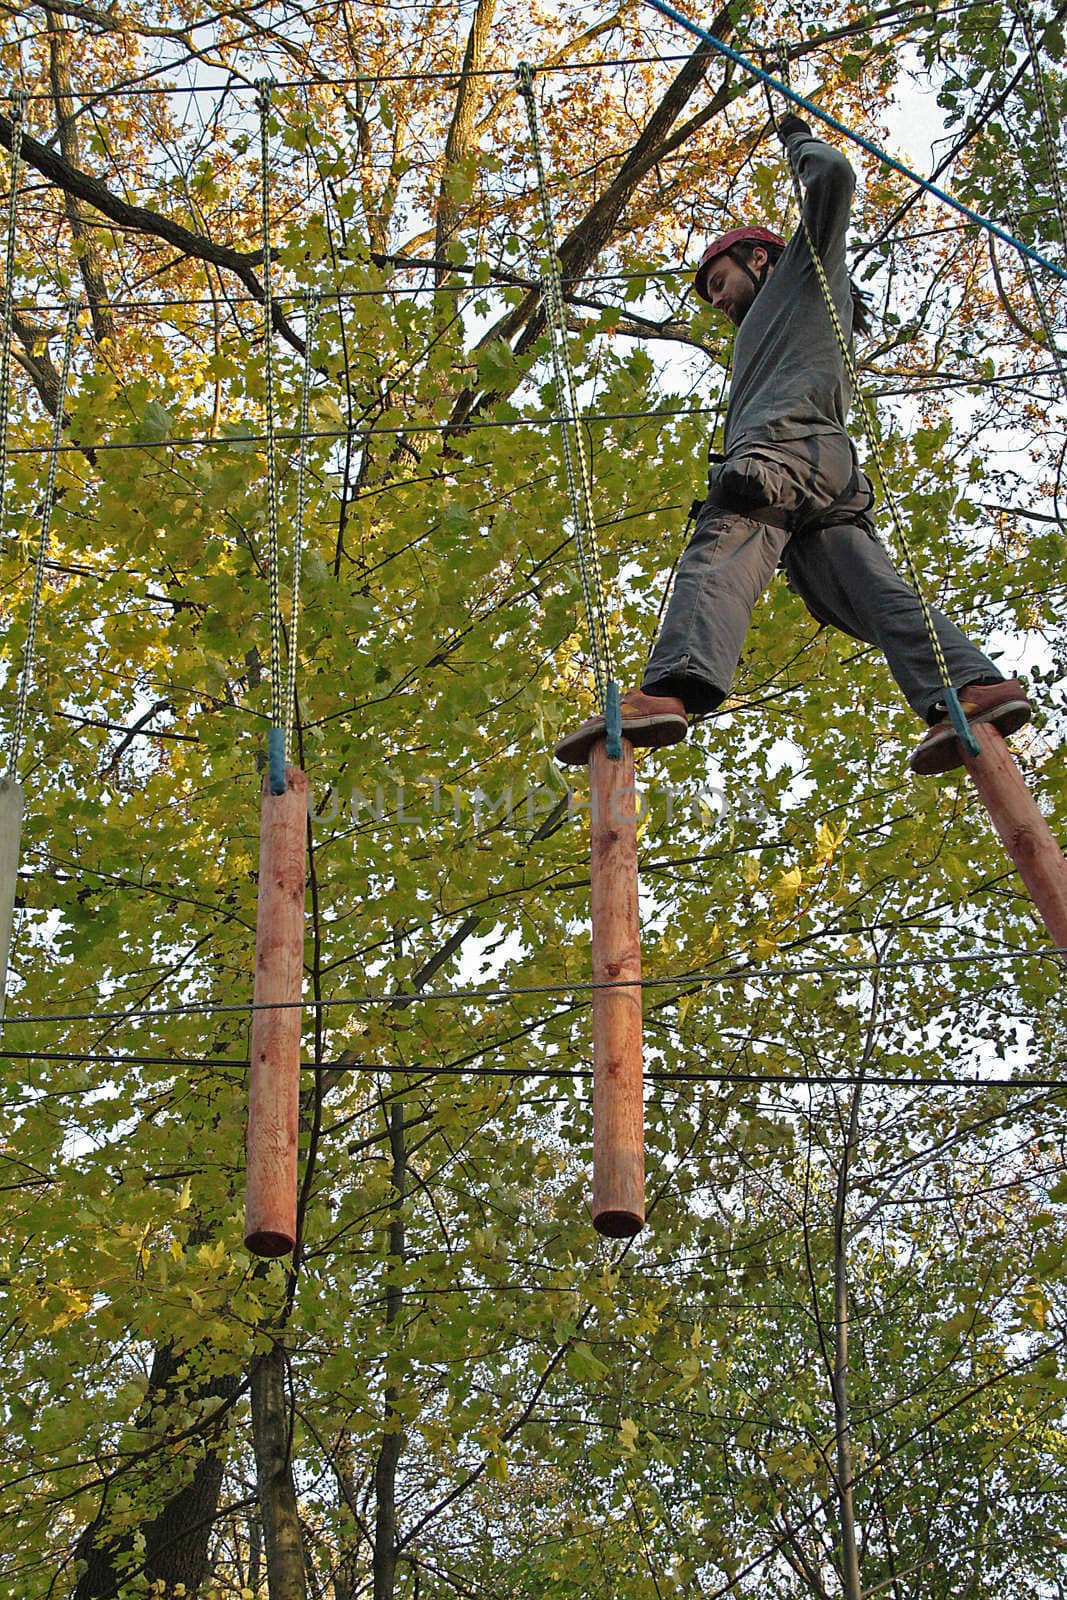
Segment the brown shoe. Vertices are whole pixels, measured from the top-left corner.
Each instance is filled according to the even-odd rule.
[[[689,725],[682,700],[672,696],[653,696],[638,690],[630,690],[621,696],[622,735],[635,746],[658,748],[684,740]],[[588,720],[562,739],[555,748],[556,759],[565,764],[581,765],[586,763],[592,746],[606,734],[606,721],[602,715]]]
[[[1031,720],[1032,708],[1022,684],[1015,678],[992,684],[973,684],[960,691],[960,703],[970,723],[991,723],[1004,737],[1014,732]],[[949,719],[945,719],[932,726],[910,757],[909,764],[912,771],[921,775],[930,775],[954,769],[964,764],[956,730]]]

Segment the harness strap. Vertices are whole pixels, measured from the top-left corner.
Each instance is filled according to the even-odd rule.
[[[803,534],[813,529],[843,524],[856,518],[865,518],[873,507],[875,496],[869,481],[860,470],[853,449],[853,468],[845,489],[826,506],[797,517],[795,513],[770,504],[759,506],[743,504],[717,484],[711,484],[705,501],[695,503],[696,507],[706,504],[777,528],[788,529],[791,534]],[[859,503],[862,490],[863,504]]]
[[[708,493],[702,504],[725,510],[737,515],[781,529],[786,529],[789,525],[787,513],[774,505],[752,506],[743,506],[726,494],[716,485],[710,485]]]
[[[792,532],[802,535],[814,529],[842,525],[854,519],[865,519],[874,507],[875,495],[872,483],[860,469],[854,445],[849,441],[852,458],[852,472],[844,490],[830,502],[826,508],[808,513],[792,524]],[[862,490],[865,503],[857,503]]]

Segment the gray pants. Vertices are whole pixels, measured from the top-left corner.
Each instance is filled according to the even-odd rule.
[[[728,694],[755,605],[780,562],[789,584],[817,620],[881,649],[909,705],[923,721],[936,721],[943,688],[918,596],[896,571],[865,514],[872,498],[865,478],[853,478],[852,450],[844,435],[825,435],[746,451],[710,473],[709,494],[680,563],[664,620],[641,682],[646,692],[677,695],[692,716],[715,710]],[[953,687],[1001,681],[1002,673],[934,607],[929,608]],[[791,528],[778,528],[758,519],[761,505],[789,515]],[[861,486],[830,514],[841,519],[820,527],[818,520],[850,487]],[[712,503],[716,496],[751,510],[750,515]]]

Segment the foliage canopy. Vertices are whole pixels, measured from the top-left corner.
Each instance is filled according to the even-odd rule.
[[[8,82],[29,92],[14,244],[13,394],[0,594],[5,727],[16,701],[65,300],[84,298],[21,778],[28,796],[0,1110],[5,1466],[0,1502],[0,1594],[14,1596],[253,1595],[296,1597],[688,1595],[981,1597],[1064,1593],[1065,1174],[1060,983],[1032,912],[965,785],[904,777],[912,720],[874,652],[820,630],[783,586],[762,601],[728,709],[663,763],[643,764],[642,914],[647,995],[649,1227],[632,1247],[599,1242],[587,1222],[589,1015],[586,832],[549,749],[589,705],[588,665],[537,278],[543,247],[515,62],[533,61],[622,678],[639,673],[706,450],[729,352],[723,327],[689,295],[686,267],[703,238],[749,217],[788,229],[790,194],[761,93],[636,4],[575,10],[498,0],[239,5],[3,2],[0,53]],[[875,299],[879,333],[860,354],[906,523],[937,603],[1031,674],[1044,714],[1019,756],[1062,838],[1063,568],[1061,291],[951,215],[863,157],[852,261]],[[273,78],[270,142],[282,528],[294,526],[303,291],[319,293],[300,604],[297,753],[312,786],[300,1250],[294,1265],[256,1263],[241,1250],[242,1148],[261,773],[269,708],[260,172],[253,84]],[[795,84],[893,149],[917,94],[943,114],[939,180],[1062,261],[1062,204],[1021,15],[987,6],[801,4],[724,8],[708,25],[746,50],[787,49]],[[1065,100],[1060,19],[1033,15],[1041,82],[1057,140]],[[859,1588],[847,1561],[846,1498],[855,1504]],[[290,554],[281,571],[285,624],[294,602]]]

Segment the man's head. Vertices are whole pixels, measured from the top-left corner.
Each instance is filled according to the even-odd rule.
[[[694,281],[697,293],[739,326],[784,250],[785,240],[761,226],[748,226],[731,230],[708,246],[701,258]],[[873,324],[868,295],[850,280],[853,315],[853,332],[863,338],[871,333]]]
[[[696,293],[723,313],[736,325],[740,324],[784,249],[786,241],[766,228],[753,226],[731,230],[706,248],[699,264],[695,279]]]

